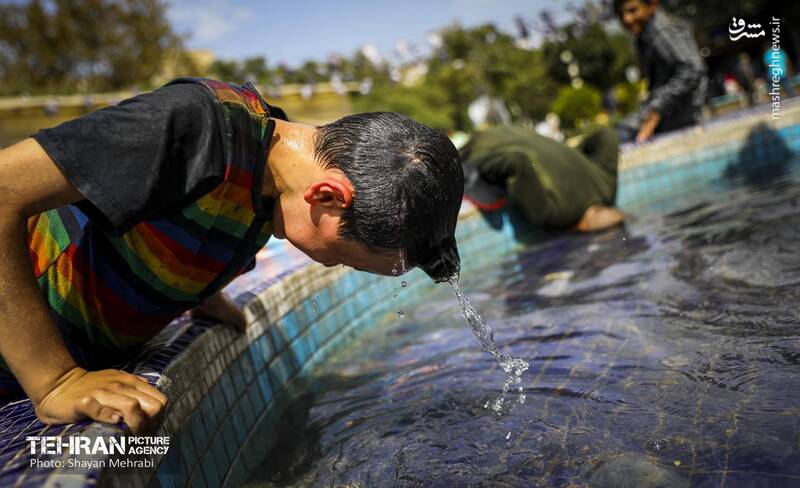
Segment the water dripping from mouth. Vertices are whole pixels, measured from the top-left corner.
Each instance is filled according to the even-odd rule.
[[[506,394],[510,389],[512,385],[520,385],[522,373],[529,368],[529,363],[525,360],[500,353],[494,339],[494,331],[484,321],[463,293],[459,286],[458,274],[457,273],[448,278],[448,282],[456,295],[463,315],[472,333],[483,349],[495,358],[506,375],[506,380],[503,386],[501,395],[491,405],[492,410],[499,415],[501,414]],[[518,386],[518,401],[521,405],[525,400],[524,389]]]

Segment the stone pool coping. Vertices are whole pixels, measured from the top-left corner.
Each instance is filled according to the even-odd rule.
[[[105,486],[233,486],[242,483],[263,457],[263,450],[255,449],[274,433],[284,398],[293,389],[302,389],[303,379],[315,364],[354,335],[380,321],[399,305],[390,298],[398,286],[397,281],[340,268],[324,268],[283,243],[271,244],[260,256],[257,268],[236,281],[226,290],[243,306],[250,328],[242,335],[225,326],[180,318],[164,330],[125,370],[145,376],[171,399],[163,420],[155,434],[172,438],[169,453],[156,458],[156,468],[140,470],[106,470],[95,468],[32,469],[26,436],[61,436],[80,435],[92,438],[125,435],[122,426],[85,422],[62,426],[46,426],[37,421],[27,399],[0,406],[0,483],[4,486],[85,486],[99,484]],[[648,203],[692,190],[692,182],[720,179],[736,160],[757,124],[764,123],[795,153],[800,152],[800,103],[785,101],[781,120],[773,121],[768,110],[754,109],[724,123],[716,123],[660,138],[651,144],[627,147],[620,162],[619,205],[624,209],[637,209]],[[491,226],[472,205],[464,204],[460,217],[458,239],[466,267],[486,264],[516,245],[514,233],[507,221]],[[414,271],[405,279],[410,283],[403,295],[423,294],[431,283],[421,272]],[[770,151],[767,139],[756,139],[757,150]],[[66,461],[68,455],[50,456]]]

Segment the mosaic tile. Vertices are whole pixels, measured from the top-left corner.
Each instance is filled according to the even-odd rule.
[[[206,477],[200,465],[198,465],[191,477],[190,482],[190,486],[193,488],[217,488],[217,485],[209,485],[207,481],[206,482]]]
[[[236,455],[236,450],[229,454],[227,447],[225,445],[224,439],[220,432],[213,440],[211,450],[217,464],[218,474],[224,473],[229,467],[232,456]]]
[[[245,427],[245,421],[241,412],[239,408],[233,408],[229,416],[232,420],[233,427],[234,427],[233,431],[236,436],[236,442],[239,446],[245,439],[247,435],[248,431]]]
[[[235,429],[232,418],[229,416],[222,425],[220,432],[223,438],[223,441],[230,456],[231,462],[235,459],[239,452],[240,442],[237,441]]]
[[[241,417],[245,429],[248,433],[254,424],[256,417],[256,408],[253,404],[249,395],[249,392],[244,392],[240,399],[239,403],[233,412]]]
[[[200,416],[195,414],[190,419],[190,424],[189,426],[191,434],[191,439],[195,449],[195,453],[200,456],[206,452],[208,445],[209,435]]]
[[[260,386],[255,382],[249,386],[248,395],[250,399],[253,409],[254,417],[257,419],[263,412],[267,407],[267,403],[264,398],[261,392]]]

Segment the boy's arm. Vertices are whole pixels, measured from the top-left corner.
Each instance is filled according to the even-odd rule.
[[[85,417],[106,422],[124,420],[132,431],[138,432],[149,426],[164,408],[167,398],[142,378],[117,370],[90,372],[78,367],[63,343],[60,333],[50,317],[47,306],[35,281],[29,255],[26,223],[29,217],[47,210],[81,200],[83,196],[71,186],[55,164],[36,141],[28,139],[0,151],[0,244],[0,353],[25,391],[31,399],[38,417],[45,423],[63,423],[76,421]]]
[[[661,57],[676,66],[675,73],[666,84],[653,90],[645,104],[645,110],[648,115],[644,121],[667,114],[686,106],[686,98],[691,96],[693,91],[698,88],[706,71],[696,43],[690,30],[673,25],[655,31],[653,42],[654,48],[659,52]]]

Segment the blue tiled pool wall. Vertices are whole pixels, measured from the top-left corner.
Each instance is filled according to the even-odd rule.
[[[749,175],[756,176],[761,172],[772,172],[777,165],[787,164],[787,159],[800,153],[800,125],[796,124],[776,128],[754,127],[747,138],[716,144],[711,140],[705,147],[674,157],[641,164],[620,172],[617,205],[624,210],[634,210],[641,213],[655,213],[672,206],[672,201],[705,189],[718,189],[735,185],[740,179]]]
[[[310,369],[355,335],[384,321],[407,301],[429,290],[432,282],[422,273],[416,270],[401,278],[389,278],[349,271],[341,274],[335,282],[313,293],[307,288],[296,306],[276,320],[270,320],[268,327],[234,358],[221,340],[219,345],[225,366],[213,384],[196,392],[186,392],[187,402],[197,405],[174,432],[170,450],[159,465],[156,475],[162,486],[217,486],[241,484],[263,459],[264,451],[274,440],[276,429],[275,423],[280,417],[292,384],[301,389]],[[509,248],[517,245],[508,226],[498,231],[489,228],[487,223],[477,213],[460,221],[458,233],[459,245],[468,268],[482,266],[507,253]],[[216,356],[214,345],[204,344],[197,349]],[[180,361],[202,365],[203,358],[192,359],[188,355]],[[400,279],[407,281],[408,286],[400,290]],[[399,292],[398,300],[392,297]]]

